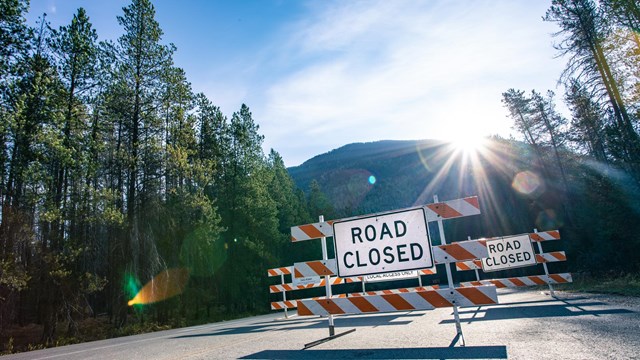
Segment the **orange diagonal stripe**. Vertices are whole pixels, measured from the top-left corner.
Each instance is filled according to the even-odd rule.
[[[550,274],[549,277],[556,281],[558,283],[564,283],[568,282],[567,280],[558,274]]]
[[[348,300],[362,312],[365,313],[374,312],[378,312],[379,310],[370,303],[366,298],[362,297],[353,297],[355,298],[351,298]]]
[[[320,261],[311,261],[313,262],[308,262],[307,265],[318,275],[333,275],[334,273]]]
[[[282,309],[282,308],[278,302],[271,302],[271,305],[272,309],[278,310]]]
[[[415,310],[415,308],[409,303],[400,295],[396,294],[389,294],[385,295],[380,296],[396,309],[399,310]]]
[[[302,316],[309,315],[314,315],[304,304],[303,302],[299,302],[297,308],[298,306],[298,315]]]
[[[317,303],[321,305],[329,314],[344,314],[345,312],[338,306],[336,304],[333,300],[327,299],[323,299],[325,300],[317,300]]]
[[[457,269],[462,271],[471,270],[471,268],[466,264],[462,262],[457,262],[456,265]]]
[[[475,196],[473,197],[464,198],[464,202],[465,201],[473,206],[478,209],[479,209],[479,204],[478,197]]]
[[[494,284],[497,288],[503,288],[508,287],[505,284],[498,280],[490,280],[489,279],[490,283]]]
[[[306,234],[309,238],[313,239],[316,238],[320,238],[324,236],[314,225],[315,224],[306,224],[308,225],[303,225],[299,226],[299,229]]]
[[[535,233],[530,233],[529,235],[530,239],[536,242],[544,241],[544,240],[539,234]]]
[[[517,278],[509,278],[508,280],[512,282],[514,284],[519,287],[523,286],[527,286],[524,282]]]
[[[536,262],[539,263],[544,263],[548,262],[546,258],[541,254],[536,254]]]
[[[438,203],[434,204],[431,204],[427,205],[427,207],[443,218],[448,218],[459,217],[463,215],[457,211],[446,204],[444,203]]]
[[[297,269],[299,268],[294,268],[294,276],[295,278],[299,278],[306,277]]]
[[[271,276],[276,276],[278,275],[275,270],[271,269],[268,270],[268,275]]]
[[[457,260],[471,260],[476,258],[476,256],[468,251],[464,248],[458,244],[454,243],[449,245],[440,245],[439,247],[444,251],[450,255]]]
[[[545,232],[547,233],[555,239],[560,239],[560,234],[558,230],[552,230],[554,231],[549,231]]]
[[[545,285],[546,283],[543,279],[538,276],[528,276],[528,278],[536,284],[539,285]]]
[[[452,303],[439,294],[438,292],[434,291],[426,291],[422,292],[418,292],[419,295],[434,307],[438,308],[439,307],[447,307],[452,306]]]
[[[557,252],[553,252],[549,253],[550,255],[554,257],[560,261],[566,261],[566,256],[564,252],[559,251]]]
[[[496,302],[491,298],[489,297],[477,288],[475,287],[468,287],[466,288],[462,288],[456,289],[460,294],[470,300],[473,304],[482,305],[493,304]]]

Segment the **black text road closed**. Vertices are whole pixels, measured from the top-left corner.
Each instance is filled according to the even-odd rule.
[[[482,263],[483,271],[488,272],[501,270],[518,267],[528,266],[536,264],[535,254],[528,234],[507,237],[496,239],[487,240],[488,257],[482,259]]]
[[[425,214],[423,208],[418,208],[398,212],[374,215],[334,223],[333,227],[338,273],[340,277],[346,277],[409,270],[430,268],[434,266],[429,238],[428,238]]]

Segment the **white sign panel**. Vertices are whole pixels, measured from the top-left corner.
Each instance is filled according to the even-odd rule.
[[[506,269],[533,265],[536,264],[535,254],[528,234],[520,235],[489,240],[486,243],[489,256],[482,259],[483,272],[497,271]]]
[[[405,279],[414,278],[418,278],[418,272],[414,270],[412,271],[404,271],[388,273],[384,273],[364,276],[364,282],[372,282],[389,281]]]
[[[292,284],[295,286],[313,284],[322,282],[320,276],[311,276],[307,277],[297,278],[294,275],[292,278]]]
[[[334,222],[333,227],[338,273],[340,277],[347,277],[410,270],[430,268],[434,266],[430,243],[427,231],[427,224],[424,210],[419,208],[392,213],[378,214],[345,221]]]

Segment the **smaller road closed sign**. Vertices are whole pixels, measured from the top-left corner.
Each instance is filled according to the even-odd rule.
[[[488,272],[533,265],[536,264],[535,254],[528,234],[513,236],[488,240],[486,241],[488,253],[488,257],[482,259],[482,267],[484,272]]]
[[[427,224],[424,209],[420,208],[382,214],[377,214],[333,223],[333,227],[338,276],[347,277],[410,270],[430,268],[434,266],[432,253],[427,231]]]

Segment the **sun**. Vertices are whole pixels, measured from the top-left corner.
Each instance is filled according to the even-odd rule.
[[[460,136],[451,141],[451,144],[455,151],[466,155],[472,155],[476,154],[484,149],[487,143],[487,139],[479,136],[468,135],[466,136]]]

